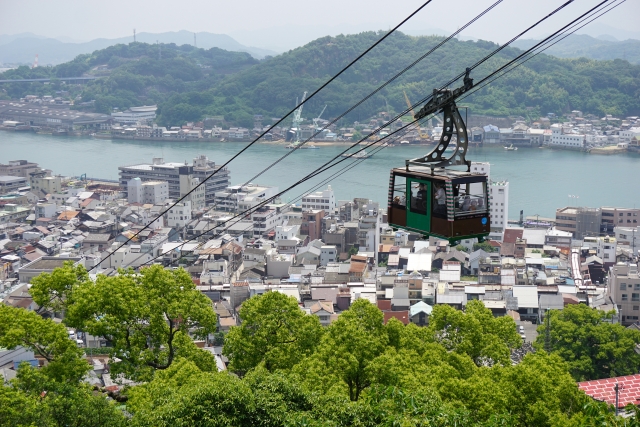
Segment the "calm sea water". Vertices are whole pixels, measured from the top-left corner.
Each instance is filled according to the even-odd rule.
[[[555,216],[555,210],[568,204],[593,207],[605,206],[640,207],[640,155],[623,155],[601,156],[577,152],[534,148],[509,151],[493,147],[471,148],[468,157],[474,161],[490,162],[492,180],[508,180],[510,184],[510,218],[516,219],[521,209],[528,215]],[[217,163],[224,163],[248,143],[150,142],[103,140],[81,137],[62,137],[29,133],[0,132],[0,163],[18,159],[34,161],[58,174],[76,176],[86,173],[90,177],[118,179],[118,166],[150,161],[155,156],[174,162],[191,161],[197,155],[204,154]],[[331,184],[339,200],[364,197],[386,204],[389,169],[405,165],[403,160],[424,155],[429,148],[416,146],[388,147],[332,181]],[[284,189],[342,151],[346,147],[332,146],[311,150],[298,150],[255,181]],[[232,184],[244,183],[269,164],[287,152],[281,145],[256,144],[229,165]],[[306,182],[284,196],[284,201],[290,200],[310,189],[318,182],[332,174],[332,169],[316,179]],[[343,162],[336,170],[349,163]],[[571,200],[568,195],[579,196]]]

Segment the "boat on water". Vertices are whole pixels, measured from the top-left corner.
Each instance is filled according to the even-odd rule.
[[[513,144],[509,145],[511,146],[505,146],[504,149],[508,151],[517,151],[518,148],[513,146]]]
[[[341,158],[342,157],[357,159],[366,159],[372,157],[372,154],[367,153],[365,149],[363,151],[352,154],[348,153],[345,153],[341,154]]]

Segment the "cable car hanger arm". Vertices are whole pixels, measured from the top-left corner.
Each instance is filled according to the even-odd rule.
[[[419,120],[431,114],[444,113],[443,122],[443,132],[437,146],[429,153],[421,158],[406,160],[406,167],[408,171],[410,165],[421,166],[428,165],[433,175],[435,168],[444,168],[448,166],[466,166],[469,173],[471,162],[466,160],[465,156],[468,148],[468,139],[466,126],[458,110],[455,100],[473,87],[473,80],[470,76],[471,68],[466,68],[462,86],[454,90],[446,89],[434,89],[431,99],[415,114],[414,119]],[[448,147],[455,128],[457,142],[455,150],[451,156],[447,158],[442,155]]]

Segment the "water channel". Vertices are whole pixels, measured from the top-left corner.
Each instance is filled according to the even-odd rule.
[[[500,147],[470,148],[468,159],[491,163],[491,180],[508,180],[510,189],[509,218],[517,219],[521,208],[526,215],[555,216],[555,210],[568,204],[593,207],[607,206],[640,207],[640,156],[629,154],[603,156],[571,151],[554,150],[543,148],[521,148],[516,151],[507,151]],[[69,176],[87,176],[118,180],[118,166],[152,162],[152,157],[163,157],[165,161],[190,163],[196,155],[205,154],[218,164],[225,162],[248,143],[191,142],[183,141],[152,142],[94,139],[90,137],[63,137],[22,132],[0,132],[0,163],[20,159],[36,162],[58,174]],[[429,147],[404,145],[387,148],[330,182],[339,201],[362,196],[386,204],[389,169],[404,165],[404,160],[424,155]],[[346,145],[325,146],[315,150],[298,150],[262,176],[255,182],[284,189],[345,149]],[[241,184],[252,178],[258,172],[287,152],[282,145],[257,143],[229,165],[232,184]],[[329,171],[316,179],[303,184],[284,196],[284,202],[300,195],[333,172]]]

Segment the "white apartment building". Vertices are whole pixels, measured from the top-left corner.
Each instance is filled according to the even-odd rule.
[[[35,207],[35,218],[54,218],[56,213],[57,207],[55,203],[37,203]]]
[[[622,142],[630,142],[633,138],[638,137],[640,137],[640,128],[636,127],[634,127],[627,130],[621,130],[619,133],[619,141]]]
[[[596,251],[596,255],[606,264],[616,263],[616,256],[617,242],[615,237],[611,237],[607,236],[603,237],[590,237],[586,236],[588,237],[584,237],[583,246]]]
[[[191,167],[186,167],[189,168],[188,173],[182,174],[182,169],[179,177],[180,195],[181,200],[184,196],[183,202],[190,202],[192,209],[196,211],[205,208],[205,185],[200,185],[200,179],[193,176],[193,171]]]
[[[217,210],[232,212],[241,212],[252,208],[276,195],[279,191],[277,187],[262,186],[252,183],[242,186],[229,186],[223,191],[219,191],[215,193],[215,204]]]
[[[334,212],[336,205],[334,193],[331,186],[330,184],[326,190],[314,192],[303,196],[302,201],[302,210],[324,210],[326,214],[330,214]]]
[[[253,233],[254,237],[259,237],[268,232],[275,229],[275,227],[283,224],[283,215],[280,208],[275,208],[268,205],[258,209],[251,214],[251,218],[253,222]]]
[[[500,232],[504,232],[508,224],[509,202],[509,181],[492,181],[489,186],[489,202],[491,221],[491,231]]]
[[[334,263],[338,261],[338,257],[337,248],[335,245],[322,245],[321,250],[320,264],[325,267],[329,263]]]
[[[276,232],[275,241],[286,240],[294,240],[299,233],[300,227],[299,225],[280,225],[275,227]]]
[[[640,320],[640,277],[638,274],[637,264],[631,264],[619,263],[609,268],[609,280],[608,282],[609,292],[615,303],[620,311],[622,326],[628,326]]]
[[[170,209],[167,214],[167,225],[170,227],[180,228],[184,228],[186,224],[190,222],[192,218],[192,209],[190,201],[184,201],[177,204]]]
[[[633,248],[631,249],[636,249],[640,248],[640,227],[615,227],[614,230],[616,240],[619,245],[624,246],[629,246]]]
[[[139,178],[134,178],[127,183],[127,192],[128,196],[127,198],[129,203],[154,204],[160,204],[169,198],[169,184],[165,181],[150,181],[144,182]]]
[[[585,141],[585,135],[581,134],[577,134],[566,132],[560,124],[555,124],[551,126],[552,134],[550,145],[552,147],[560,148],[581,149],[584,147]]]

